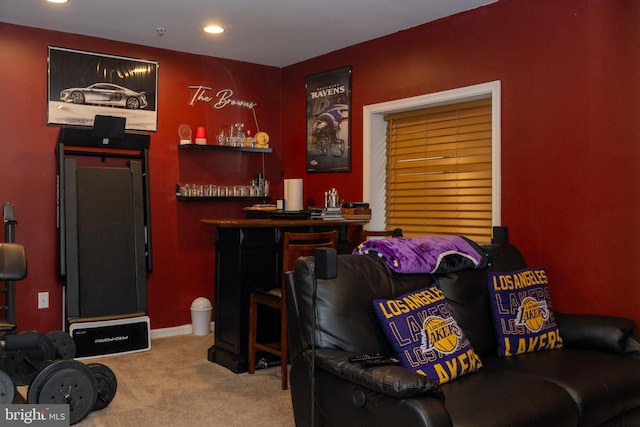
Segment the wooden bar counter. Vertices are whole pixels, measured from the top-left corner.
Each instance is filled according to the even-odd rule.
[[[248,308],[249,290],[253,288],[271,289],[279,286],[282,274],[282,237],[285,232],[313,232],[338,230],[338,253],[349,253],[356,244],[349,236],[358,236],[367,220],[280,219],[200,219],[203,225],[214,228],[216,257],[215,264],[215,292],[214,307],[215,335],[214,344],[209,350],[208,359],[238,373],[247,371],[248,349]],[[258,333],[268,337],[273,336],[275,340],[278,335],[278,315],[274,312],[272,316],[267,313],[267,319],[260,323]]]

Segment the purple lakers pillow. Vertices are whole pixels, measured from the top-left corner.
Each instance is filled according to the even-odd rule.
[[[450,381],[464,374],[475,371],[483,366],[480,359],[450,313],[443,293],[436,285],[421,290],[402,295],[394,299],[378,299],[373,301],[374,309],[382,327],[402,366],[426,376],[440,384]]]
[[[498,356],[508,356],[562,347],[563,342],[556,324],[552,307],[546,272],[545,268],[534,268],[505,273],[489,273],[488,282],[494,322],[498,343]]]

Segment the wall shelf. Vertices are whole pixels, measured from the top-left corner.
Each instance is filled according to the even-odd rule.
[[[183,192],[179,183],[178,185],[176,197],[177,201],[212,202],[247,201],[260,202],[271,201],[271,196],[212,196],[186,195],[187,194],[218,194],[213,191],[194,192],[187,191]],[[264,153],[271,153],[273,148],[238,147],[223,145],[218,145],[208,144],[204,145],[194,144],[178,145],[178,151],[195,151],[199,152],[208,151],[247,152],[262,153],[262,173],[264,177]],[[247,185],[247,191],[239,194],[258,194],[263,191],[253,193],[249,190]]]
[[[176,195],[176,199],[180,201],[268,201],[273,198],[270,196],[186,196]]]
[[[217,145],[209,144],[205,145],[193,144],[186,144],[184,145],[178,145],[178,149],[182,151],[237,151],[265,153],[270,153],[274,150],[271,148],[266,148],[244,147],[238,147],[223,145]]]

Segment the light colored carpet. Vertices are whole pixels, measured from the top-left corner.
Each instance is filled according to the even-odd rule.
[[[184,335],[153,340],[150,351],[137,353],[81,360],[85,363],[98,362],[107,365],[117,375],[118,385],[116,396],[106,409],[92,412],[76,426],[89,427],[187,426],[191,427],[208,426],[243,427],[249,426],[280,427],[295,426],[290,392],[281,390],[280,367],[258,370],[254,375],[236,374],[221,366],[207,361],[207,351],[213,342],[213,333],[206,336]]]

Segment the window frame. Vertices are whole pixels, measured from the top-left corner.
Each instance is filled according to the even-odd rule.
[[[501,226],[501,102],[501,82],[498,80],[485,83],[444,91],[369,105],[363,106],[363,201],[369,203],[372,213],[371,220],[366,228],[384,230],[386,222],[386,205],[384,191],[374,192],[374,189],[385,188],[386,142],[386,126],[385,115],[418,109],[469,101],[490,97],[492,102],[492,226]],[[373,175],[370,171],[377,171]]]

